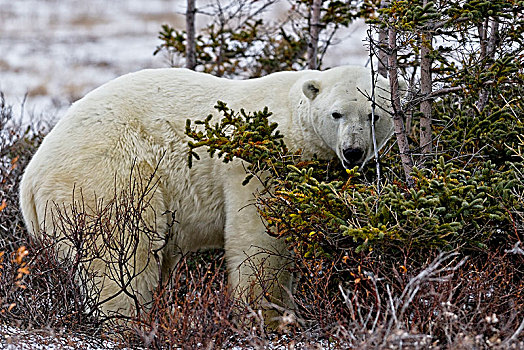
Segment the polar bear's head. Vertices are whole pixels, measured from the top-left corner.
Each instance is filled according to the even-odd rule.
[[[309,108],[308,115],[309,123],[316,134],[328,148],[335,152],[346,168],[364,164],[374,156],[374,150],[372,132],[372,104],[369,98],[372,92],[370,69],[346,66],[335,68],[322,72],[312,79],[305,80],[302,85],[302,91],[308,101]],[[394,129],[389,93],[389,83],[384,77],[377,77],[375,89],[375,99],[374,122],[377,148],[380,149],[392,136]]]

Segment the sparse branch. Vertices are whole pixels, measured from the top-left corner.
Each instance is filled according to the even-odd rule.
[[[371,124],[374,156],[376,161],[377,183],[377,192],[381,193],[380,192],[380,178],[381,178],[379,157],[375,126],[375,115],[376,111],[375,92],[376,73],[374,69],[373,58],[372,30],[369,26],[367,33],[370,44],[369,49],[369,59],[371,71],[371,97],[372,111]]]
[[[322,62],[327,51],[327,50],[331,45],[333,38],[334,38],[338,28],[334,28],[329,34],[327,38],[324,42],[323,46],[320,53],[320,57],[317,61]]]
[[[448,19],[441,21],[430,21],[421,28],[423,31],[432,32],[436,31],[445,27],[449,26],[451,24],[455,24],[453,25],[464,23],[470,21],[470,18],[464,17],[462,17],[457,19],[453,18]]]
[[[433,91],[426,97],[424,97],[424,99],[427,98],[433,99],[439,96],[446,95],[453,93],[459,92],[464,90],[464,86],[457,86],[453,87],[444,88],[437,90]]]

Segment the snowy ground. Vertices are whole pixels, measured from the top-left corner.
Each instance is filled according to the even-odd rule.
[[[115,349],[126,350],[128,349],[110,341],[91,338],[84,336],[73,336],[69,335],[65,336],[49,331],[44,330],[38,331],[23,331],[17,328],[4,326],[0,325],[0,348],[7,350],[74,350],[78,349],[89,350],[106,350]]]
[[[153,52],[160,41],[156,36],[161,24],[168,23],[179,27],[184,24],[185,1],[173,0],[0,0],[0,91],[4,92],[9,103],[16,106],[21,104],[26,94],[28,98],[25,107],[26,115],[38,115],[42,114],[59,116],[70,103],[80,98],[90,90],[120,75],[145,68],[164,67],[169,65],[167,58],[161,55],[153,56]],[[365,64],[365,52],[362,43],[365,33],[364,25],[357,25],[345,31],[341,38],[341,43],[330,50],[324,62],[328,65],[347,64]],[[200,21],[207,20],[200,15]]]
[[[176,1],[148,0],[113,0],[109,1],[99,0],[0,0],[0,91],[4,92],[10,104],[18,105],[28,94],[28,103],[26,107],[39,113],[44,112],[48,114],[59,113],[71,102],[76,100],[95,87],[117,76],[145,68],[168,66],[167,60],[161,55],[153,56],[153,52],[158,44],[157,33],[162,23],[178,24],[184,18],[178,14],[182,9]]]

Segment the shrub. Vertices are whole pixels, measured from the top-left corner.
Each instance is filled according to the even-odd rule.
[[[74,278],[75,264],[71,262],[58,261],[54,246],[44,241],[35,241],[27,232],[19,207],[19,199],[18,188],[23,170],[43,138],[43,133],[30,126],[22,129],[19,124],[21,119],[16,117],[11,106],[6,103],[3,94],[0,94],[0,196],[2,203],[0,214],[0,251],[3,256],[0,271],[0,323],[25,327],[43,328],[50,327],[57,329],[66,328],[73,330],[94,330],[99,326],[94,319],[87,316],[79,288]]]
[[[294,163],[300,154],[290,154],[274,124],[266,120],[272,114],[265,110],[251,114],[244,111],[236,113],[220,103],[216,107],[224,116],[221,122],[211,126],[211,117],[197,124],[204,124],[204,132],[188,124],[186,133],[197,142],[189,142],[189,160],[196,156],[194,149],[206,146],[211,157],[216,153],[228,163],[234,156],[249,162],[246,168],[249,173],[244,183],[264,170],[270,174],[264,185],[272,184],[271,197],[259,197],[261,213],[275,234],[286,238],[297,252],[305,256],[328,256],[345,249],[355,249],[357,253],[366,248],[394,249],[407,252],[412,250],[422,252],[426,249],[439,248],[448,250],[457,249],[485,248],[492,240],[498,244],[519,239],[513,233],[515,226],[513,216],[522,209],[517,195],[522,189],[520,178],[521,163],[517,161],[499,168],[489,160],[466,167],[460,160],[445,161],[443,156],[426,168],[414,170],[415,185],[411,188],[405,187],[388,174],[380,191],[374,186],[358,178],[357,169],[349,170],[346,175],[337,168],[329,174],[325,171],[332,166],[330,162],[314,160]],[[386,164],[394,170],[394,164]]]
[[[360,176],[356,169],[345,171],[333,165],[333,161],[300,160],[299,154],[290,154],[275,126],[266,119],[272,114],[267,110],[251,113],[243,111],[236,113],[220,103],[215,107],[224,117],[223,122],[212,124],[211,116],[194,126],[188,121],[186,133],[194,140],[189,143],[189,158],[195,157],[197,148],[205,147],[211,156],[218,155],[226,163],[236,157],[248,162],[245,181],[260,181],[266,195],[258,197],[259,212],[265,220],[269,234],[284,238],[296,257],[296,268],[300,276],[296,298],[299,307],[298,314],[315,323],[326,334],[332,334],[335,328],[355,321],[355,315],[339,288],[375,298],[393,298],[391,288],[395,289],[406,298],[401,289],[432,265],[429,257],[437,257],[438,251],[452,251],[461,256],[472,256],[467,269],[458,264],[451,278],[453,287],[467,271],[478,271],[479,276],[492,276],[491,265],[485,265],[486,258],[506,262],[502,279],[509,294],[496,298],[487,283],[480,277],[465,288],[449,294],[449,298],[458,304],[458,309],[465,307],[463,322],[470,323],[476,318],[487,316],[467,307],[467,296],[490,294],[485,300],[492,305],[505,328],[494,333],[495,338],[502,339],[511,337],[509,329],[518,329],[518,322],[511,305],[523,305],[524,299],[518,291],[521,287],[519,266],[522,262],[522,255],[510,256],[502,252],[518,245],[522,231],[523,195],[522,160],[516,153],[511,162],[501,163],[488,157],[452,158],[445,154],[413,172],[414,186],[408,187],[395,175],[400,172],[394,156],[383,157],[385,169],[380,190]],[[434,308],[418,308],[425,292],[414,298],[422,286],[413,289],[402,312],[403,318],[407,309],[419,315],[421,320],[436,312],[440,314],[448,312],[434,302],[443,296],[440,281],[437,292],[428,291],[427,300]],[[454,329],[445,329],[445,321],[437,326],[429,326],[430,339],[452,345],[464,336]],[[360,327],[370,329],[369,317],[383,316],[373,327],[386,326],[389,305],[377,305],[367,300],[360,305],[368,311],[368,321],[361,322]],[[419,321],[404,319],[401,329],[408,329]],[[365,175],[374,176],[372,169]],[[496,125],[506,128],[504,122]]]

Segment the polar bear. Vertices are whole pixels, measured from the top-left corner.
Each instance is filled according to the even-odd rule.
[[[46,137],[25,170],[20,187],[21,208],[27,228],[38,237],[43,231],[54,234],[61,258],[71,258],[71,251],[87,250],[84,268],[93,274],[87,297],[100,301],[99,309],[104,314],[134,315],[139,305],[151,302],[153,290],[185,253],[207,248],[224,248],[230,287],[237,296],[254,301],[275,303],[289,307],[292,276],[286,267],[289,255],[283,242],[268,235],[253,203],[258,184],[254,181],[242,187],[246,172],[241,160],[225,164],[220,160],[203,155],[189,168],[187,164],[188,138],[184,133],[186,120],[197,120],[216,113],[214,106],[219,99],[235,110],[256,111],[268,107],[273,113],[270,120],[277,123],[287,145],[292,150],[302,150],[303,157],[339,158],[346,168],[364,164],[374,155],[371,126],[371,104],[364,92],[371,93],[371,73],[363,67],[342,66],[323,71],[281,72],[251,80],[231,80],[183,69],[159,69],[145,70],[122,76],[96,89],[74,104]],[[380,77],[377,82],[375,119],[376,141],[381,148],[393,133],[393,120],[389,113],[388,82]],[[138,228],[132,229],[114,208],[108,211],[109,220],[96,219],[96,211],[103,209],[121,192],[134,197],[142,190],[141,197],[132,199],[133,203],[142,203]],[[73,234],[63,220],[78,220],[80,207],[83,211],[84,236],[93,238],[89,247],[67,241]],[[118,264],[114,248],[131,244],[133,256]]]

